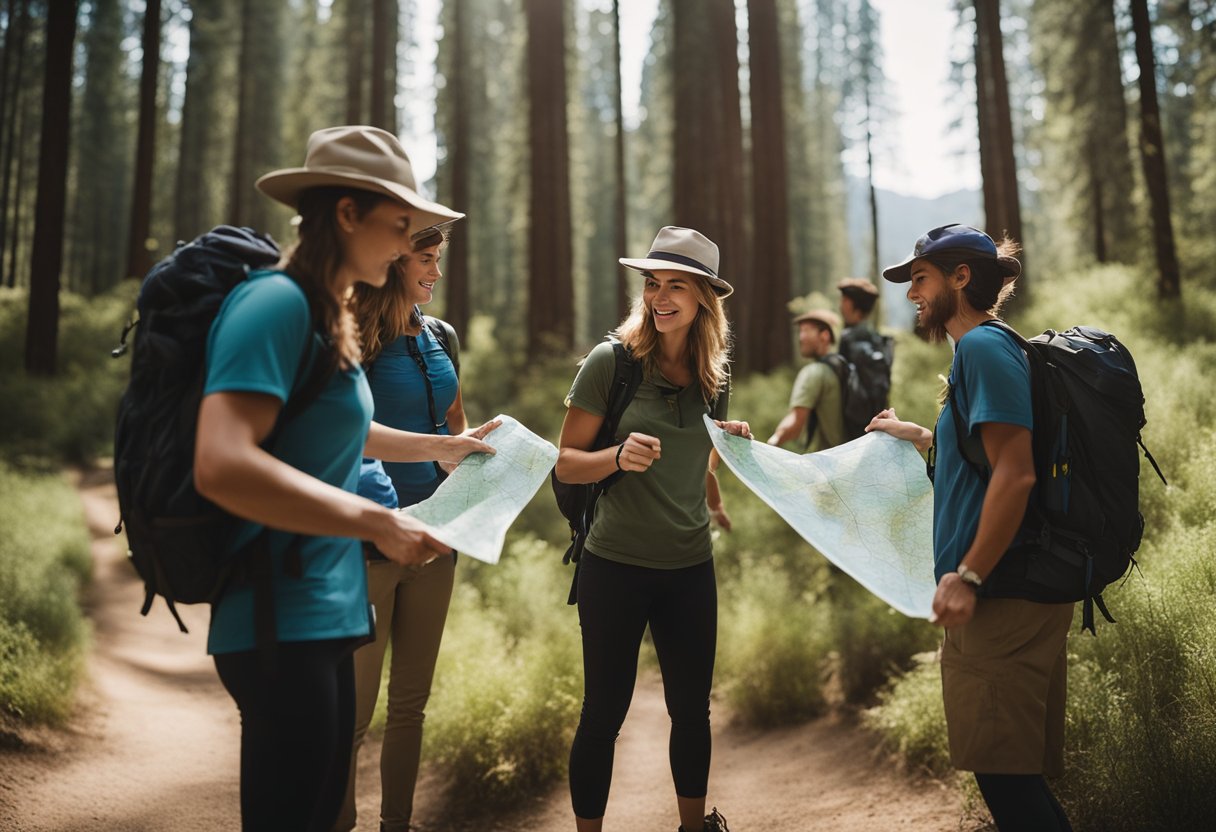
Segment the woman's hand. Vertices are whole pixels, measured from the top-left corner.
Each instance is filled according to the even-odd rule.
[[[453,472],[466,455],[470,453],[480,452],[492,454],[497,453],[495,449],[483,440],[491,432],[501,425],[500,420],[492,420],[476,428],[469,428],[451,439],[455,440],[470,439],[474,442],[466,448],[462,445],[458,450],[464,451],[454,458],[449,457],[451,451],[445,446],[443,459],[438,460],[439,467],[449,474]]]
[[[912,422],[899,420],[893,407],[889,408],[877,414],[865,428],[865,432],[881,431],[889,434],[899,439],[912,442],[918,450],[923,453],[931,446],[933,439],[933,433],[925,428]]]
[[[709,510],[711,521],[715,523],[725,531],[730,532],[732,529],[732,522],[730,517],[722,505],[720,501],[717,507],[709,506]]]
[[[621,470],[632,472],[643,472],[649,469],[655,460],[661,458],[661,444],[659,438],[636,432],[629,434],[625,441],[618,446],[617,464]]]
[[[714,420],[715,425],[729,434],[740,436],[747,439],[753,439],[750,428],[749,423],[745,421],[730,421]]]
[[[388,517],[383,528],[372,541],[380,552],[393,562],[403,565],[424,565],[437,557],[449,553],[451,548],[432,537],[429,527],[415,518],[401,511],[387,511]]]

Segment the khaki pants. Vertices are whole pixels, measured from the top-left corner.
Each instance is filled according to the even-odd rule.
[[[988,774],[1046,774],[1054,777],[1062,774],[1067,674],[1066,641],[1073,614],[1073,604],[1044,604],[1021,600],[980,598],[973,618],[966,625],[947,630],[942,649],[942,681],[951,760],[956,769]]]
[[[380,560],[368,561],[368,595],[376,611],[376,640],[355,652],[356,714],[354,742],[347,792],[342,811],[334,828],[335,832],[347,832],[356,826],[355,781],[357,755],[374,712],[380,686],[385,649],[391,637],[393,644],[389,674],[387,720],[381,754],[381,825],[387,832],[405,832],[409,827],[420,757],[424,711],[429,695],[454,581],[454,557],[442,556],[423,567],[407,567]]]

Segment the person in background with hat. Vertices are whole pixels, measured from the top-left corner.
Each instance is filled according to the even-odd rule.
[[[845,326],[839,338],[838,352],[857,369],[862,388],[866,392],[871,416],[888,407],[895,342],[891,337],[880,334],[870,321],[880,296],[878,288],[868,279],[856,277],[840,280],[836,287],[840,293],[840,312]]]
[[[788,412],[768,439],[769,445],[781,445],[806,435],[806,452],[814,452],[833,447],[845,441],[841,386],[839,375],[826,360],[836,340],[835,335],[840,325],[840,319],[829,310],[812,310],[797,316],[794,321],[798,328],[800,354],[811,361],[799,371],[792,390]]]
[[[334,832],[349,832],[356,824],[355,786],[357,754],[371,722],[379,692],[386,648],[392,639],[386,723],[380,753],[381,796],[380,829],[386,832],[409,831],[421,752],[423,721],[454,583],[455,551],[423,565],[402,565],[388,559],[366,542],[368,595],[377,612],[376,640],[355,652],[356,722],[346,795]],[[448,226],[427,228],[412,236],[412,251],[392,264],[384,287],[358,284],[350,300],[362,338],[362,357],[374,403],[374,420],[400,430],[439,435],[480,433],[498,422],[468,432],[458,373],[458,339],[447,322],[424,318],[420,308],[432,300],[436,283],[443,278],[439,261],[447,244]],[[447,475],[438,463],[394,463],[364,458],[358,493],[390,508],[418,503],[432,495]],[[447,350],[437,336],[435,326],[446,332]]]
[[[1006,239],[997,244],[986,233],[964,225],[948,225],[926,232],[904,263],[883,270],[887,281],[909,284],[908,299],[916,305],[919,324],[933,341],[951,340],[955,350],[949,381],[950,391],[933,432],[884,410],[868,426],[914,443],[921,452],[935,448],[934,497],[934,561],[938,584],[932,607],[935,622],[946,629],[940,657],[951,763],[958,769],[972,771],[999,830],[1070,831],[1071,825],[1043,776],[1062,774],[1066,687],[1066,642],[1074,606],[984,596],[984,584],[1011,544],[1023,518],[1035,480],[1032,447],[1033,421],[1029,362],[1015,340],[1001,328],[982,325],[996,318],[1020,271],[1016,244]],[[960,442],[978,440],[989,463],[986,477],[963,457]],[[954,408],[969,436],[956,435]]]
[[[222,681],[241,714],[241,809],[243,830],[329,830],[339,811],[346,785],[354,723],[353,650],[372,630],[360,540],[369,540],[396,564],[420,564],[451,553],[422,523],[354,494],[362,455],[404,462],[440,459],[454,464],[470,452],[494,452],[480,437],[418,435],[375,424],[353,317],[344,302],[355,284],[384,285],[390,265],[407,252],[410,232],[463,216],[418,195],[409,160],[395,136],[377,128],[352,126],[324,129],[311,135],[304,167],[271,172],[257,181],[259,190],[299,211],[299,240],[276,269],[255,272],[228,294],[211,328],[206,349],[206,374],[197,427],[195,474],[198,493],[245,521],[234,533],[234,552],[268,528],[274,644],[259,646],[255,619],[270,608],[247,580],[233,580],[213,606],[208,645]],[[297,369],[318,360],[334,365],[322,392],[280,430],[272,447],[262,448],[292,390]]]
[[[585,691],[581,717],[570,753],[569,780],[578,832],[602,830],[612,773],[614,744],[632,698],[642,637],[649,624],[664,681],[665,698],[671,719],[670,758],[682,831],[726,832],[725,820],[716,810],[705,816],[711,745],[709,702],[716,648],[717,600],[709,515],[724,516],[712,466],[716,460],[702,417],[707,412],[728,432],[751,438],[747,422],[726,421],[729,392],[729,328],[722,302],[734,289],[718,275],[718,247],[694,229],[663,227],[645,258],[618,261],[643,275],[643,291],[613,334],[643,366],[643,380],[618,423],[618,444],[591,452],[606,411],[615,368],[614,348],[608,340],[594,347],[583,363],[568,395],[556,471],[559,480],[572,484],[598,482],[621,470],[628,473],[599,499],[580,564],[576,590],[583,645]]]

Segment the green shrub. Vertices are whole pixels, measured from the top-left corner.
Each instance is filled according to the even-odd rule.
[[[951,770],[946,738],[946,727],[941,688],[940,668],[935,653],[919,654],[913,668],[898,678],[895,683],[878,694],[878,705],[864,713],[864,724],[880,733],[907,766],[934,775],[944,775]]]
[[[0,410],[0,446],[6,459],[87,462],[96,456],[110,454],[118,400],[129,375],[129,359],[113,360],[109,353],[117,344],[124,323],[133,310],[136,285],[131,280],[102,295],[90,299],[64,291],[60,296],[61,306],[58,340],[58,374],[51,378],[29,378],[22,368],[26,322],[27,293],[23,290],[0,289],[0,400],[6,403]]]
[[[734,716],[751,725],[772,726],[805,720],[824,712],[823,678],[829,642],[826,637],[827,605],[814,592],[798,589],[776,556],[748,563],[737,579],[720,592],[718,688],[731,706]]]
[[[66,716],[76,680],[81,670],[87,632],[76,597],[90,570],[89,545],[76,495],[61,475],[22,474],[0,464],[0,527],[6,531],[0,538],[0,711],[27,722],[55,722]]]
[[[471,573],[458,581],[447,626],[428,713],[425,752],[450,772],[452,790],[464,798],[500,806],[542,789],[563,774],[581,703],[581,667],[578,624],[574,614],[565,604],[565,593],[551,548],[526,537],[511,544],[497,567],[469,567],[463,560],[461,572]],[[475,574],[494,570],[492,576]]]

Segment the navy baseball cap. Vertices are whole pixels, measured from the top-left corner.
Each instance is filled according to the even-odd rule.
[[[1021,268],[1019,261],[1013,257],[998,255],[996,244],[988,234],[972,227],[959,224],[950,224],[930,230],[916,241],[912,253],[900,264],[883,269],[883,276],[888,282],[903,283],[911,281],[911,265],[915,260],[936,253],[963,253],[996,261],[1005,281],[1009,282],[1020,274]]]

